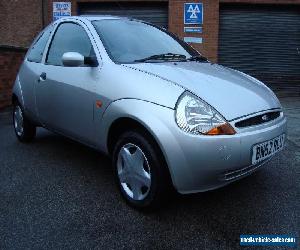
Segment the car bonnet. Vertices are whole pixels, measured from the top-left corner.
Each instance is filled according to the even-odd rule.
[[[131,64],[126,66],[150,74],[152,74],[165,80],[171,81],[175,84],[179,85],[196,95],[212,106],[217,110],[228,120],[230,120],[250,114],[262,111],[281,107],[280,103],[272,91],[262,83],[251,77],[238,71],[227,68],[217,64],[197,62],[191,61],[193,62],[174,62],[152,63],[145,63]]]

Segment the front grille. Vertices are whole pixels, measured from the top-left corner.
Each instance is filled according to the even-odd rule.
[[[275,111],[277,112],[269,112],[256,116],[240,121],[236,123],[235,122],[235,126],[239,128],[243,128],[245,127],[259,125],[273,120],[279,117],[280,115],[280,111]]]

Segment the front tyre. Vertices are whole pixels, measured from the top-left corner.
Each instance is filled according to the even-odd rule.
[[[167,168],[161,155],[156,145],[150,137],[144,133],[135,131],[129,131],[131,132],[126,132],[120,137],[115,146],[113,153],[113,163],[116,179],[121,193],[129,205],[139,209],[152,209],[161,206],[166,200],[166,196],[170,189],[170,181]]]
[[[13,108],[13,122],[15,133],[19,141],[24,142],[29,142],[33,140],[36,134],[36,128],[26,117],[24,113],[24,111],[20,104],[17,102],[15,102]]]

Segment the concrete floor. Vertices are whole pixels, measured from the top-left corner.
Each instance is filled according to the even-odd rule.
[[[288,118],[288,139],[300,147],[300,97],[292,97],[290,98],[283,98],[280,100],[284,109],[285,114]]]

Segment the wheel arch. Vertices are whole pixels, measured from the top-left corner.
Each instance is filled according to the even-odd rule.
[[[14,104],[18,102],[19,102],[19,100],[18,96],[14,93],[13,92],[11,99],[12,104]]]
[[[174,188],[173,181],[169,167],[167,161],[159,143],[156,138],[148,128],[141,122],[131,117],[120,117],[113,122],[110,127],[109,130],[107,138],[107,148],[109,155],[112,155],[114,148],[115,144],[116,144],[119,137],[124,133],[128,131],[136,131],[146,137],[155,148],[155,150],[158,154],[160,161],[162,161],[162,166],[165,167],[166,172],[167,176],[167,181],[170,185],[170,187]]]
[[[17,102],[24,107],[25,106],[24,103],[23,93],[19,77],[19,75],[17,75],[16,79],[13,86],[12,94],[11,98],[12,104],[16,103]]]
[[[179,152],[181,152],[180,146],[171,130],[172,126],[168,123],[173,121],[174,111],[173,109],[154,103],[137,99],[131,99],[127,98],[114,101],[106,109],[99,124],[100,128],[98,138],[98,148],[108,155],[111,155],[112,149],[119,135],[126,130],[137,130],[147,135],[147,137],[151,139],[156,150],[157,150],[166,166],[174,187],[177,189],[178,176],[176,174],[177,169],[174,169],[174,157],[171,157],[170,152],[170,147]],[[178,154],[175,158],[179,160],[184,160],[182,154]]]
[[[119,117],[111,124],[109,129],[108,131],[107,142],[107,147],[109,154],[111,154],[113,150],[113,148],[118,139],[121,134],[127,131],[134,130],[135,130],[144,134],[151,139],[151,140],[159,150],[162,155],[162,151],[160,147],[160,146],[155,137],[143,123],[131,117]]]

